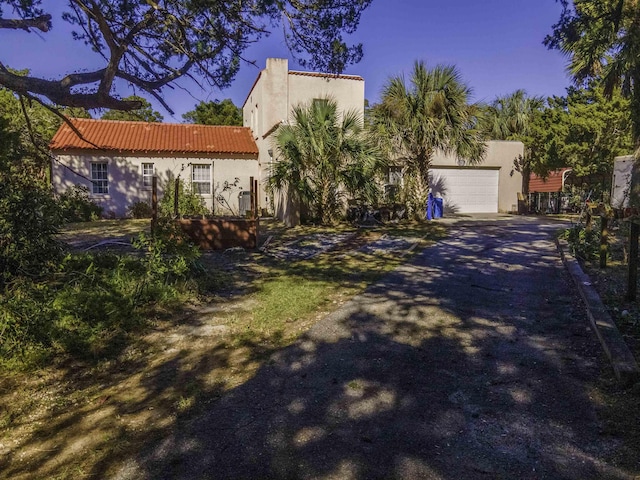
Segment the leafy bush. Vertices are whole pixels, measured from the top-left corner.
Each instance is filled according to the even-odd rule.
[[[180,215],[205,215],[210,213],[204,202],[203,198],[192,190],[191,186],[183,180],[180,179],[178,195],[178,210]],[[158,205],[160,215],[170,218],[174,216],[174,203],[175,179],[170,176],[167,181],[164,187],[164,193]]]
[[[64,221],[69,223],[74,222],[83,222],[92,221],[100,218],[102,214],[103,208],[95,203],[90,197],[88,188],[83,185],[74,185],[58,196],[58,204]]]
[[[137,219],[152,218],[152,207],[147,202],[141,201],[137,201],[128,207],[128,216]]]
[[[30,279],[21,278],[12,283],[10,291],[4,295],[0,295],[0,358],[8,358],[19,355],[23,355],[30,350],[42,350],[51,346],[51,334],[50,336],[52,314],[51,297],[51,291],[46,285],[34,282]]]
[[[26,275],[34,277],[43,275],[56,265],[61,255],[61,248],[55,238],[60,222],[60,215],[49,188],[39,177],[39,169],[27,160],[14,159],[11,145],[3,145],[0,141],[0,287],[17,276]]]
[[[161,221],[153,235],[142,234],[133,242],[141,255],[102,253],[68,254],[60,263],[56,274],[37,283],[26,277],[10,285],[0,297],[0,359],[7,360],[26,357],[29,353],[38,352],[37,359],[59,354],[88,359],[95,359],[113,355],[125,346],[128,334],[144,325],[145,313],[153,306],[169,307],[196,288],[192,278],[199,273],[197,263],[199,250],[183,239],[173,221]]]
[[[600,247],[600,233],[595,229],[587,229],[583,224],[577,224],[561,233],[561,238],[567,240],[571,253],[576,257],[586,261],[594,260],[599,257]]]

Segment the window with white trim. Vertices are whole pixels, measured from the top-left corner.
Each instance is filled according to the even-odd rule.
[[[154,173],[154,163],[142,163],[142,168],[143,186],[146,187],[152,187],[152,181]]]
[[[192,164],[192,187],[194,192],[202,195],[206,195],[211,194],[211,164]]]
[[[108,194],[108,162],[91,162],[91,168],[92,194]]]

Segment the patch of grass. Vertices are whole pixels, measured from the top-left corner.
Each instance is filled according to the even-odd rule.
[[[363,388],[363,387],[360,382],[359,382],[356,380],[352,380],[346,385],[350,388],[354,390],[362,390]]]
[[[320,314],[358,293],[407,259],[399,252],[379,253],[363,253],[357,250],[346,251],[341,247],[310,259],[293,262],[269,262],[263,266],[261,277],[252,296],[256,303],[244,322],[236,322],[240,340],[259,340],[278,346],[290,343]],[[436,224],[415,224],[408,227],[383,228],[359,231],[347,242],[358,247],[383,235],[410,237],[423,247],[445,235],[445,228]],[[318,232],[317,227],[297,227],[307,234]],[[350,231],[337,229],[334,232]]]

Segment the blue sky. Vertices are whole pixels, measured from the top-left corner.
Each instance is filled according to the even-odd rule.
[[[490,101],[498,95],[505,95],[519,88],[525,89],[529,94],[547,96],[564,94],[571,81],[566,74],[566,60],[559,52],[547,50],[542,41],[559,17],[561,8],[555,0],[374,0],[372,6],[363,14],[359,29],[352,37],[353,42],[363,42],[365,56],[360,63],[349,67],[345,73],[361,75],[365,80],[366,98],[373,103],[379,101],[381,91],[389,76],[409,73],[415,60],[422,60],[432,66],[439,63],[456,65],[466,83],[472,88],[474,101]],[[23,32],[0,31],[0,60],[14,68],[30,68],[33,74],[55,79],[77,67],[91,69],[100,66],[95,55],[80,43],[72,41],[70,31],[60,19],[61,1],[44,0],[44,7],[54,15],[54,29],[46,34],[27,34]],[[243,65],[232,86],[224,91],[203,91],[190,82],[181,82],[182,88],[165,90],[165,98],[175,113],[173,117],[156,105],[167,121],[180,122],[182,113],[192,109],[199,100],[231,98],[237,106],[242,104],[260,69],[264,68],[266,57],[289,57],[279,32],[274,32],[272,36],[251,47],[244,55],[259,66]],[[131,95],[132,91],[123,88],[117,92],[122,96]],[[291,59],[290,69],[300,69]]]

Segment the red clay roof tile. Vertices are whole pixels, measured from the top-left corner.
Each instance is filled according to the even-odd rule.
[[[191,124],[154,123],[87,119],[71,119],[72,124],[81,132],[85,140],[81,139],[68,125],[63,124],[54,136],[50,144],[51,150],[67,150],[78,149],[157,153],[204,153],[227,154],[243,154],[258,155],[258,149],[249,128],[234,126],[215,126]]]

